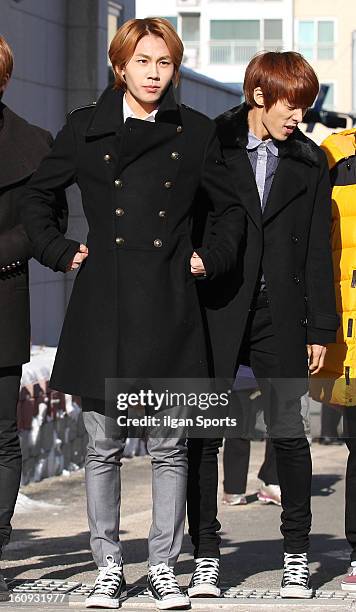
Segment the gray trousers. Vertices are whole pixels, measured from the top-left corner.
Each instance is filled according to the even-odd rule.
[[[94,560],[98,567],[106,566],[106,555],[112,555],[117,563],[122,557],[122,546],[119,537],[121,489],[120,467],[125,444],[125,438],[110,437],[106,416],[94,411],[83,411],[84,424],[89,437],[85,467],[88,519],[90,531],[90,544]],[[183,540],[186,506],[187,466],[187,448],[185,439],[171,438],[149,438],[147,444],[152,466],[152,522],[148,537],[149,565],[165,563],[169,566],[174,566],[180,552]]]

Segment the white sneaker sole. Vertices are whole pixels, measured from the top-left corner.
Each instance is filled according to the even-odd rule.
[[[202,583],[193,587],[189,587],[187,592],[188,592],[189,597],[220,597],[222,591],[217,586],[210,584],[206,583]]]
[[[183,595],[175,597],[170,597],[165,600],[157,600],[149,589],[148,593],[150,597],[155,601],[156,608],[160,610],[183,609],[190,607],[190,602],[189,597]]]
[[[356,592],[356,584],[352,584],[342,583],[341,581],[341,590],[351,592]]]
[[[97,608],[116,609],[120,608],[121,602],[127,598],[127,592],[123,591],[121,594],[119,599],[114,599],[109,597],[103,596],[98,596],[100,595],[88,597],[85,601],[85,608]]]
[[[307,599],[312,598],[313,594],[313,588],[308,589],[300,586],[294,585],[282,587],[280,589],[280,594],[281,598],[286,598]]]
[[[279,506],[281,506],[281,502],[273,498],[260,496],[257,495],[258,500],[262,505],[266,505],[273,504]]]

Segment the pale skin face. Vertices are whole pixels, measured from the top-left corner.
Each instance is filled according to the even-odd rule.
[[[164,40],[160,37],[148,34],[139,41],[131,58],[124,67],[115,69],[125,80],[127,88],[126,93],[126,100],[131,109],[138,118],[143,119],[150,113],[158,108],[160,99],[168,87],[174,74],[174,65],[168,48]],[[68,267],[68,272],[77,269],[89,255],[87,245],[81,244],[79,250]],[[204,265],[200,257],[194,252],[191,259],[191,273],[198,276],[205,273]]]
[[[148,34],[139,41],[131,58],[125,66],[116,70],[126,82],[126,100],[132,110],[138,118],[144,118],[150,113],[158,108],[160,99],[168,87],[174,74],[174,65],[168,48],[164,40],[160,37]]]
[[[264,102],[263,91],[259,87],[254,90],[254,98],[256,105],[249,111],[248,118],[249,128],[256,136],[262,140],[270,138],[280,141],[285,141],[293,132],[298,125],[302,120],[306,112],[307,108],[296,108],[292,106],[286,101],[278,100],[267,112]]]
[[[297,126],[302,120],[306,112],[307,108],[294,108],[286,101],[279,101],[267,111],[265,107],[263,93],[260,87],[254,90],[254,99],[257,106],[253,107],[249,112],[248,117],[248,123],[250,131],[261,140],[265,140],[271,138],[281,142],[286,141],[293,132]],[[316,375],[323,367],[327,347],[315,344],[307,345],[310,375]]]

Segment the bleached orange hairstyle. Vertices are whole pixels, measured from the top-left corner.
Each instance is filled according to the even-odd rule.
[[[130,60],[134,53],[138,43],[145,35],[152,35],[160,37],[164,40],[169,50],[174,66],[173,82],[176,86],[179,81],[179,70],[183,57],[184,47],[182,42],[171,23],[166,19],[154,17],[150,17],[143,19],[133,19],[126,22],[118,29],[110,45],[109,52],[109,57],[114,70],[115,78],[115,89],[126,89],[126,85],[124,80],[115,68],[123,68]]]

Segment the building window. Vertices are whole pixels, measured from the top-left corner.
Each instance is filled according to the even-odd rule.
[[[335,108],[335,90],[334,83],[324,83],[324,84],[329,86],[329,88],[323,104],[323,110],[334,110]]]
[[[118,29],[122,25],[124,21],[124,13],[122,5],[118,3],[109,1],[108,6],[108,48]]]
[[[124,10],[122,5],[116,2],[110,1],[108,3],[107,37],[107,46],[109,50],[111,42],[115,35],[119,27],[123,24],[124,20]],[[109,57],[107,57],[108,67],[108,84],[114,83],[114,75]]]
[[[200,14],[185,14],[180,16],[181,35],[184,45],[184,55],[183,62],[187,67],[194,68],[198,68],[200,59]]]
[[[334,59],[334,40],[335,36],[334,31],[334,22],[325,20],[315,21],[303,21],[298,22],[298,31],[297,35],[298,41],[298,50],[307,60],[329,60]]]
[[[269,19],[265,20],[214,20],[210,22],[210,64],[236,64],[247,63],[259,50],[281,50],[283,47],[282,20],[276,19]]]
[[[182,23],[182,38],[183,42],[196,42],[200,40],[200,15],[181,15]]]
[[[177,24],[178,20],[176,16],[162,16],[161,18],[168,20],[173,26],[177,31]]]

